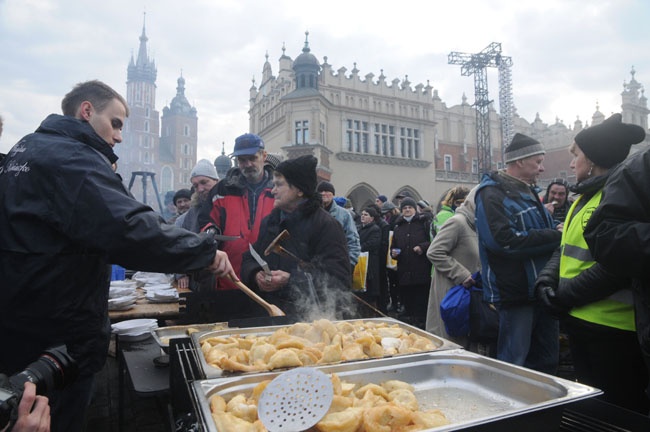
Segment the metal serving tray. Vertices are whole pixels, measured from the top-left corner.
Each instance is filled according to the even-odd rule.
[[[219,322],[217,323],[184,325],[161,327],[151,330],[152,335],[161,348],[166,352],[168,352],[171,339],[192,336],[188,334],[188,330],[192,329],[196,329],[198,333],[203,333],[205,332],[219,330],[228,328],[228,322]]]
[[[432,429],[428,431],[450,431],[468,428],[475,430],[507,430],[546,431],[559,429],[563,405],[598,395],[601,391],[591,387],[503,362],[459,349],[410,355],[403,358],[396,357],[318,367],[321,372],[338,374],[342,380],[363,385],[370,383],[378,384],[393,379],[405,381],[413,385],[422,410],[438,408],[443,412],[452,424]],[[212,420],[209,403],[211,396],[217,394],[228,400],[238,393],[250,393],[259,382],[275,378],[281,373],[270,372],[253,375],[194,381],[193,388],[207,431],[217,431],[216,426]]]
[[[257,373],[261,372],[227,372],[209,365],[206,360],[201,349],[201,345],[204,340],[213,337],[243,336],[252,335],[267,336],[282,328],[289,327],[289,325],[257,327],[234,329],[233,328],[192,334],[192,341],[199,357],[201,369],[205,378],[218,378],[224,376]],[[392,318],[367,318],[363,319],[342,320],[349,322],[364,322],[385,323],[389,325],[397,325],[404,330],[418,335],[430,340],[434,343],[436,351],[443,350],[459,349],[461,346],[448,340],[435,335],[400,321]],[[355,363],[367,361],[371,359],[364,359],[345,362],[343,363]],[[402,358],[411,354],[400,354],[392,357]],[[333,321],[334,323],[343,321]]]

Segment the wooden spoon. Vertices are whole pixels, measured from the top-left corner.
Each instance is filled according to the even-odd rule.
[[[275,305],[271,304],[267,302],[248,287],[240,281],[230,277],[231,281],[236,284],[241,291],[242,291],[261,306],[268,312],[269,316],[284,316],[286,315],[280,308]]]

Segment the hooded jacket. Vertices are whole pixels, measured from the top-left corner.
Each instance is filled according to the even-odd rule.
[[[556,224],[539,199],[536,189],[503,172],[494,172],[484,175],[476,193],[476,223],[481,261],[484,300],[490,303],[523,304],[535,301],[534,287],[536,278],[560,243],[561,232],[555,229]]]
[[[216,193],[212,199],[210,218],[221,231],[221,234],[229,236],[241,236],[238,240],[225,241],[220,244],[219,248],[228,254],[235,273],[240,274],[242,258],[243,254],[248,251],[249,245],[255,243],[259,235],[262,220],[273,210],[275,200],[271,192],[273,186],[272,181],[271,168],[265,165],[265,179],[258,185],[256,190],[252,189],[239,169],[235,167],[229,171],[227,176],[216,185]],[[238,289],[236,285],[222,277],[217,282],[217,290],[234,290]]]
[[[82,376],[100,371],[106,358],[109,338],[108,293],[111,262],[132,269],[157,272],[181,272],[201,269],[211,265],[217,246],[213,239],[197,235],[168,224],[148,206],[132,198],[110,165],[118,159],[112,149],[87,122],[54,114],[46,118],[36,132],[25,137],[15,145],[0,166],[0,344],[0,371],[13,374],[35,360],[45,349],[65,343],[69,353],[78,363]]]

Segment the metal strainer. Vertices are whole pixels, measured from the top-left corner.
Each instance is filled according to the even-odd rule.
[[[301,367],[282,373],[269,383],[261,395],[258,404],[258,417],[270,432],[297,432],[306,430],[313,426],[320,421],[330,408],[333,397],[333,388],[330,378],[324,373],[310,367]]]

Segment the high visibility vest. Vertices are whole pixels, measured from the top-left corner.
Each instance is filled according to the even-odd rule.
[[[583,235],[585,227],[589,219],[600,203],[602,196],[602,188],[578,211],[574,214],[575,209],[583,197],[579,197],[572,205],[566,218],[561,241],[560,279],[572,279],[595,264]],[[573,308],[570,312],[571,316],[590,322],[627,331],[635,331],[632,289],[622,289],[605,299],[591,303],[581,307]]]

